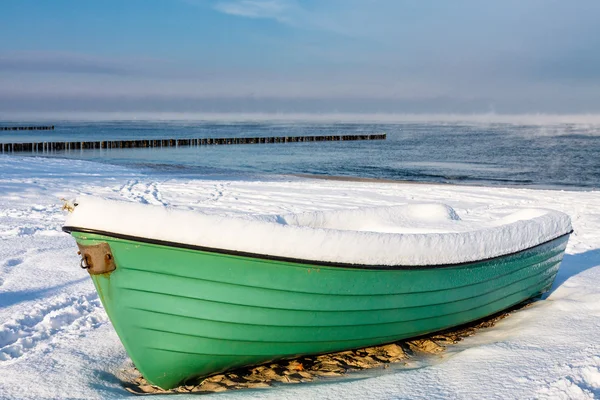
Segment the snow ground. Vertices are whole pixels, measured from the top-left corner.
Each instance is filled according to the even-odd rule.
[[[60,198],[72,198],[84,194],[204,211],[215,215],[254,214],[282,214],[298,212],[392,205],[410,202],[443,202],[453,207],[462,218],[493,219],[521,208],[543,207],[565,212],[571,216],[574,229],[558,277],[548,297],[453,347],[432,365],[412,370],[388,369],[364,379],[278,387],[265,390],[222,393],[212,396],[220,398],[429,398],[556,398],[575,399],[600,398],[600,192],[545,191],[525,189],[313,180],[296,178],[266,178],[262,180],[234,181],[178,179],[145,175],[126,168],[82,161],[0,156],[0,398],[119,398],[131,396],[122,388],[119,378],[131,364],[109,322],[86,272],[80,269],[74,241],[60,230],[65,217]]]

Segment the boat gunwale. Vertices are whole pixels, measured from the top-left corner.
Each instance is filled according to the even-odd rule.
[[[565,233],[536,245],[512,252],[497,256],[456,263],[439,264],[411,265],[359,264],[315,260],[301,259],[290,257],[278,256],[202,246],[156,239],[86,228],[71,226],[63,226],[62,231],[70,234],[74,232],[98,235],[117,239],[175,248],[199,251],[210,253],[263,260],[307,265],[364,270],[417,270],[445,268],[467,266],[473,264],[491,261],[514,255],[537,248],[572,234],[574,230]]]

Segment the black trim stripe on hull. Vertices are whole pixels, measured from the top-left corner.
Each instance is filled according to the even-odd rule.
[[[574,232],[573,230],[559,236],[537,245],[514,252],[488,258],[471,261],[456,263],[433,265],[374,265],[341,263],[301,259],[231,250],[214,248],[208,247],[141,237],[99,230],[69,226],[63,226],[62,230],[67,233],[78,232],[99,235],[123,240],[132,241],[156,245],[191,250],[263,260],[276,261],[300,264],[331,267],[355,269],[390,270],[412,270],[442,268],[462,266],[499,259],[526,251],[534,249],[569,235]]]

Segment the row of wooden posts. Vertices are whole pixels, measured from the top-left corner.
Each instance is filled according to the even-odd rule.
[[[54,130],[56,126],[53,125],[49,126],[8,126],[10,127],[4,126],[0,126],[0,131],[12,131],[33,130]]]
[[[386,134],[372,134],[370,135],[338,135],[316,136],[269,137],[253,137],[219,138],[178,139],[136,140],[98,141],[56,142],[21,143],[0,143],[1,152],[38,152],[93,149],[149,148],[189,146],[214,145],[252,144],[269,143],[285,143],[308,142],[341,141],[366,140],[386,140]]]

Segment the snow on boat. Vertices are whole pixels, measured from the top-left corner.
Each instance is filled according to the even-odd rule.
[[[449,206],[429,204],[271,216],[225,217],[168,208],[85,197],[78,200],[63,229],[75,238],[82,254],[82,266],[88,270],[111,321],[131,359],[148,381],[167,390],[191,377],[204,376],[237,367],[308,354],[325,353],[386,343],[437,331],[483,318],[547,291],[552,285],[572,229],[568,215],[551,210],[524,210],[494,221],[461,220]]]

